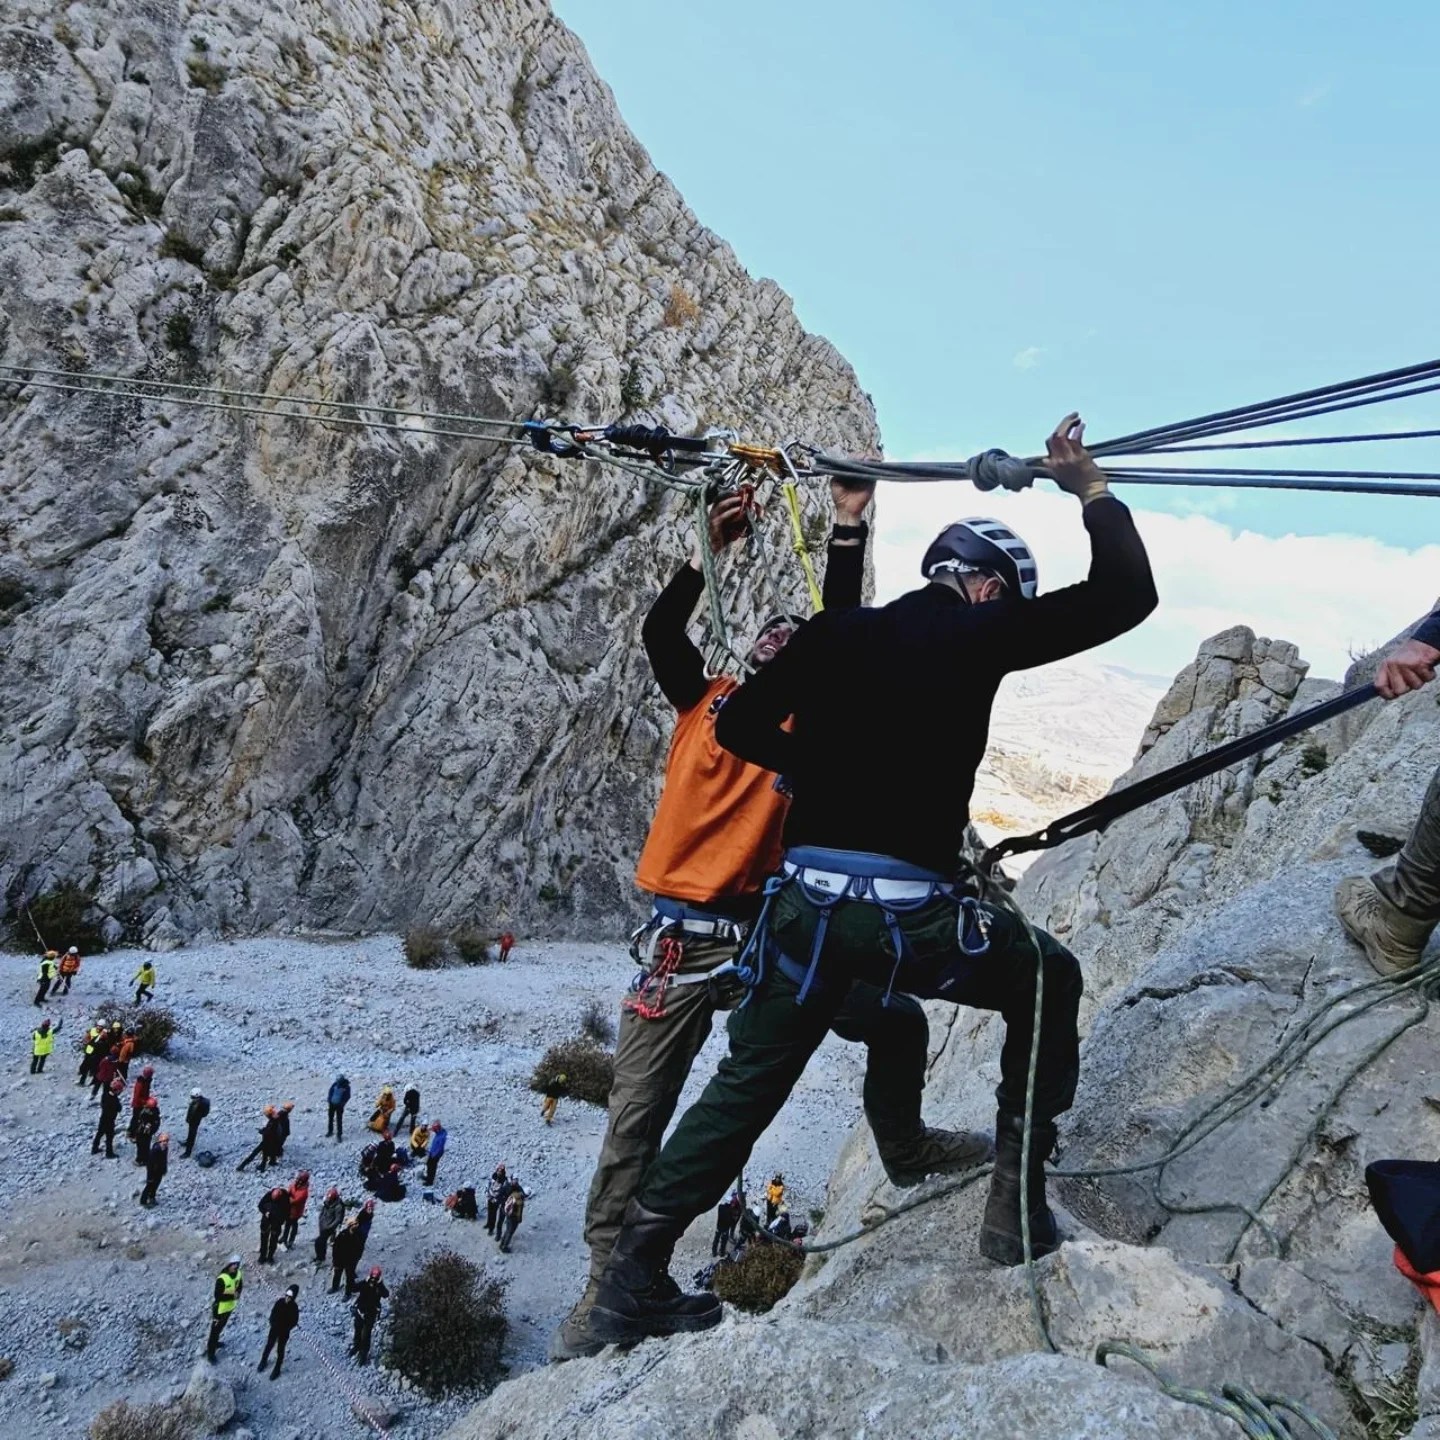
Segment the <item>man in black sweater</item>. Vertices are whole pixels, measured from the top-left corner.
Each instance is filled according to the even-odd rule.
[[[974,777],[986,746],[991,705],[1004,675],[1085,651],[1137,625],[1157,604],[1148,561],[1129,514],[1083,447],[1083,426],[1073,414],[1049,438],[1047,468],[1061,488],[1079,497],[1093,551],[1088,580],[1036,599],[1036,565],[1027,547],[998,521],[967,521],[943,531],[921,564],[928,585],[883,607],[818,616],[728,701],[716,720],[717,739],[743,759],[784,776],[794,793],[785,825],[785,884],[772,903],[763,939],[772,956],[748,1002],[730,1020],[730,1053],[646,1173],[626,1216],[589,1319],[592,1334],[608,1343],[715,1324],[719,1314],[681,1306],[669,1292],[664,1265],[675,1239],[697,1215],[718,1201],[789,1094],[854,981],[1000,1011],[1007,1023],[998,1100],[996,1167],[982,1235],[982,1252],[1009,1264],[1020,1260],[1022,1132],[1039,960],[1044,978],[1029,1188],[1032,1253],[1043,1254],[1058,1242],[1044,1195],[1043,1160],[1054,1143],[1054,1118],[1072,1103],[1078,1072],[1079,967],[1073,956],[1043,931],[1031,940],[1007,910],[980,904],[955,882]]]
[[[708,676],[702,655],[687,631],[704,590],[703,555],[697,550],[658,597],[645,620],[642,637],[657,684],[677,713],[661,797],[637,870],[637,885],[655,895],[651,921],[637,936],[635,955],[646,963],[621,1011],[607,1126],[587,1203],[584,1237],[591,1254],[586,1292],[551,1337],[550,1357],[557,1361],[598,1353],[604,1345],[586,1331],[586,1320],[628,1204],[673,1115],[695,1057],[709,1035],[716,1010],[732,1008],[742,994],[731,965],[761,907],[764,883],[779,863],[786,802],[772,775],[727,753],[716,741],[717,719],[739,688],[731,676]],[[894,1184],[916,1185],[930,1173],[949,1173],[982,1163],[990,1153],[989,1137],[928,1128],[920,1111],[928,1049],[928,1023],[918,1001],[897,992],[884,1004],[881,989],[858,983],[825,1021],[839,1036],[868,1046],[863,1105],[882,1161]],[[867,510],[874,487],[851,488],[832,484],[836,519],[827,550],[823,597],[825,614],[853,609],[862,602]],[[714,556],[747,536],[745,501],[730,495],[711,506],[707,538]],[[762,625],[749,658],[757,672],[770,667],[802,626],[791,616],[777,615]]]
[[[270,1376],[272,1380],[278,1378],[281,1372],[290,1335],[299,1323],[298,1295],[299,1287],[292,1284],[279,1299],[275,1301],[270,1312],[268,1333],[257,1369],[263,1371],[267,1365],[273,1348],[276,1356],[274,1366]]]
[[[1335,896],[1336,911],[1349,936],[1363,947],[1372,967],[1381,975],[1394,975],[1419,963],[1427,942],[1440,920],[1440,772],[1437,768],[1423,800],[1420,815],[1393,864],[1370,876],[1351,876],[1341,881]],[[1373,679],[1382,696],[1390,701],[1432,682],[1440,656],[1440,610],[1434,611],[1408,638],[1382,660]]]

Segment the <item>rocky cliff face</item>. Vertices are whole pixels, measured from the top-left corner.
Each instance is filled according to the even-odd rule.
[[[1369,1208],[1363,1166],[1383,1156],[1434,1156],[1440,1143],[1433,1061],[1440,1025],[1422,993],[1367,986],[1376,977],[1330,913],[1336,880],[1378,864],[1355,839],[1358,828],[1404,835],[1440,753],[1440,709],[1433,688],[1389,706],[1371,706],[1115,824],[1107,834],[1044,857],[1016,892],[1032,917],[1063,935],[1081,958],[1087,983],[1080,1094],[1062,1125],[1058,1166],[1074,1170],[1138,1165],[1161,1157],[1249,1075],[1251,1099],[1159,1172],[1052,1182],[1068,1244],[1036,1267],[1040,1302],[1060,1356],[1041,1355],[1025,1274],[988,1265],[974,1251],[985,1189],[932,1182],[918,1208],[887,1184],[863,1125],[852,1136],[833,1175],[820,1241],[884,1224],[811,1265],[797,1289],[767,1318],[728,1317],[719,1331],[574,1364],[506,1386],[453,1432],[454,1440],[590,1433],[813,1437],[878,1433],[1028,1437],[1240,1434],[1229,1421],[1164,1400],[1137,1368],[1083,1366],[1107,1337],[1133,1341],[1186,1385],[1244,1384],[1306,1403],[1343,1436],[1440,1435],[1440,1328],[1391,1265],[1391,1246]],[[1209,640],[1158,707],[1132,779],[1334,692],[1334,685],[1309,680],[1294,648],[1238,629]],[[927,1119],[951,1127],[991,1123],[1000,1026],[982,1013],[933,1005]],[[665,1406],[691,1429],[664,1430]]]
[[[466,440],[330,426],[29,389],[10,391],[0,412],[0,889],[9,904],[70,879],[152,945],[198,931],[296,925],[368,928],[472,916],[556,927],[622,914],[669,727],[637,647],[639,615],[682,554],[684,519],[659,491],[615,472]],[[771,441],[799,433],[853,451],[878,444],[870,402],[833,348],[803,331],[776,285],[752,280],[649,162],[574,38],[539,0],[72,3],[2,0],[0,26],[0,360],[495,418],[637,419],[685,432],[720,423]]]

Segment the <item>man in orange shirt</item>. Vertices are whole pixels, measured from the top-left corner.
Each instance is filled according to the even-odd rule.
[[[728,676],[706,677],[703,657],[686,632],[705,586],[698,550],[656,600],[641,632],[658,685],[678,713],[661,796],[637,869],[637,885],[655,895],[652,919],[636,934],[633,953],[642,966],[622,1010],[607,1128],[587,1205],[585,1239],[591,1254],[587,1291],[551,1338],[550,1355],[556,1362],[597,1353],[604,1344],[589,1333],[588,1315],[627,1207],[663,1138],[694,1060],[710,1033],[715,1011],[732,1008],[742,996],[732,965],[761,906],[765,880],[779,868],[787,801],[771,774],[726,752],[715,740],[715,717],[739,682]],[[920,1116],[929,1036],[923,1008],[913,998],[857,984],[831,1026],[836,1034],[869,1047],[863,1104],[888,1176],[896,1185],[917,1185],[927,1174],[966,1170],[990,1158],[990,1137],[928,1129]],[[867,527],[862,520],[874,488],[849,489],[837,482],[831,485],[837,516],[827,553],[823,600],[827,609],[851,609],[861,604]],[[731,495],[711,508],[709,542],[715,554],[749,533],[741,499]],[[781,614],[764,623],[748,658],[752,667],[764,667],[782,650],[801,621]]]

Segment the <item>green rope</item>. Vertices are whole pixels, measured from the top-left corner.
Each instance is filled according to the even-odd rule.
[[[1260,1228],[1280,1254],[1285,1245],[1258,1213],[1284,1183],[1348,1086],[1403,1034],[1426,1019],[1430,1006],[1424,987],[1435,978],[1440,967],[1418,965],[1397,974],[1358,984],[1322,1004],[1267,1058],[1219,1096],[1184,1127],[1161,1156],[1127,1165],[1050,1171],[1059,1178],[1093,1179],[1153,1172],[1152,1195],[1163,1208],[1175,1214],[1200,1214],[1232,1209],[1247,1217],[1226,1257],[1231,1261],[1252,1224]],[[1327,1036],[1397,995],[1415,992],[1421,994],[1422,1006],[1365,1049],[1345,1071],[1294,1146],[1283,1169],[1253,1208],[1236,1201],[1191,1206],[1165,1199],[1162,1190],[1165,1167],[1280,1085]],[[1304,1405],[1284,1397],[1257,1394],[1239,1386],[1225,1386],[1220,1394],[1180,1386],[1136,1348],[1121,1340],[1106,1340],[1097,1349],[1095,1360],[1102,1365],[1110,1354],[1132,1359],[1156,1377],[1166,1394],[1212,1410],[1236,1422],[1252,1440],[1296,1440],[1279,1411],[1288,1411],[1324,1440],[1336,1440],[1332,1431]],[[984,899],[1004,909],[1020,924],[1037,960],[1032,1038],[1027,1074],[1021,1164],[1021,1227],[1023,1260],[1032,1312],[1038,1333],[1049,1352],[1058,1351],[1048,1326],[1035,1267],[1029,1219],[1029,1163],[1043,998],[1043,958],[1033,926],[1018,904],[986,874],[978,874]],[[957,1194],[993,1172],[992,1164],[965,1173],[950,1183],[886,1209],[879,1218],[833,1240],[803,1245],[805,1254],[827,1254],[877,1232],[889,1222],[940,1199]],[[1374,991],[1364,1003],[1327,1020],[1341,1005]]]

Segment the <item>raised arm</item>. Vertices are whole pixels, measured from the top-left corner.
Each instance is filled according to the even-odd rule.
[[[688,626],[704,590],[702,563],[698,548],[689,561],[675,575],[649,610],[642,628],[642,639],[655,677],[667,699],[681,713],[699,703],[707,688],[702,654],[688,635]],[[714,554],[744,534],[743,503],[736,495],[718,501],[710,510],[708,542]]]
[[[841,611],[857,608],[862,602],[865,549],[869,529],[863,518],[873,498],[874,483],[854,486],[832,479],[831,490],[836,513],[836,521],[829,541],[823,585],[823,605],[826,610]]]
[[[1159,604],[1148,557],[1127,507],[1109,493],[1107,480],[1083,446],[1083,421],[1071,414],[1049,438],[1047,467],[1058,485],[1079,500],[1091,545],[1091,568],[1085,581],[1028,600],[1005,603],[987,618],[1005,671],[1031,668],[1079,654],[1133,629]]]

